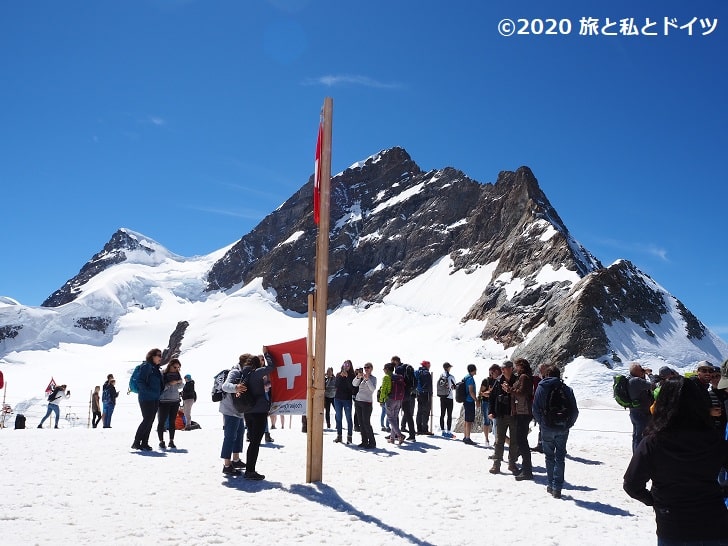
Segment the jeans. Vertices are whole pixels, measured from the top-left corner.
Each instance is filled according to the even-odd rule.
[[[632,451],[635,452],[642,438],[644,430],[648,422],[648,415],[638,408],[632,408],[629,410],[631,423],[632,422],[633,427],[632,444]]]
[[[380,403],[381,408],[380,419],[380,427],[383,429],[389,428],[388,420],[386,410],[386,404],[382,403]]]
[[[236,416],[223,415],[224,437],[221,452],[221,458],[228,460],[231,459],[232,453],[241,453],[243,446],[243,440],[245,432],[245,420]]]
[[[431,393],[426,393],[417,395],[417,406],[416,423],[417,433],[425,433],[429,431],[429,417],[431,409]]]
[[[156,417],[159,406],[159,400],[145,401],[141,401],[140,399],[139,404],[142,415],[142,421],[137,430],[135,437],[135,443],[143,446],[147,446],[149,441],[149,437],[153,426],[155,415]]]
[[[544,451],[547,476],[547,486],[551,487],[553,491],[561,491],[564,481],[566,446],[569,434],[569,430],[544,427],[541,430],[541,445]]]
[[[47,408],[47,412],[41,421],[38,428],[41,428],[46,419],[53,413],[55,414],[55,428],[58,428],[58,424],[60,416],[60,407],[56,404],[49,403]]]
[[[103,403],[103,428],[110,428],[110,424],[113,413],[115,408],[115,404]]]
[[[352,400],[342,400],[334,398],[335,418],[337,435],[341,438],[343,425],[342,426],[343,414],[345,414],[347,422],[347,436],[351,437],[353,432],[352,411]]]
[[[399,425],[399,415],[402,405],[402,401],[389,398],[385,404],[387,415],[391,429],[390,438],[390,443],[393,443],[399,439],[402,435]]]
[[[101,412],[97,410],[95,410],[91,413],[93,413],[92,420],[92,428],[96,428],[98,424],[101,420],[102,416]]]

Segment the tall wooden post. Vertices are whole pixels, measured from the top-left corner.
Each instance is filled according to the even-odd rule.
[[[322,118],[322,133],[321,156],[319,162],[319,203],[320,209],[316,251],[314,305],[315,328],[314,337],[314,349],[309,390],[308,427],[307,431],[308,437],[307,470],[306,483],[322,481],[323,451],[323,423],[326,358],[326,324],[328,296],[328,269],[330,226],[330,188],[333,98],[327,97],[324,102]]]

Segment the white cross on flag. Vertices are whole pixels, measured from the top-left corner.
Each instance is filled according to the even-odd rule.
[[[306,338],[268,346],[268,350],[271,355],[276,366],[276,370],[271,376],[271,405],[270,414],[288,414],[305,415],[307,410],[307,347]]]

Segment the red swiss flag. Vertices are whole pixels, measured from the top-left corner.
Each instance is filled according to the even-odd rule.
[[[271,386],[271,414],[288,414],[305,415],[307,408],[307,342],[306,338],[268,346],[268,350],[271,355],[276,366],[276,371],[270,376]]]

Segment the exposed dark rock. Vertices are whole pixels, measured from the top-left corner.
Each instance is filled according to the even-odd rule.
[[[7,339],[12,339],[16,337],[23,328],[23,325],[4,325],[0,327],[0,341]]]
[[[76,319],[75,326],[86,330],[93,331],[98,331],[104,333],[106,333],[107,328],[111,325],[111,319],[108,317],[100,317],[83,317]]]
[[[171,335],[169,339],[168,346],[163,350],[162,365],[166,365],[173,358],[178,357],[181,353],[181,346],[186,330],[190,323],[186,321],[180,321]]]

